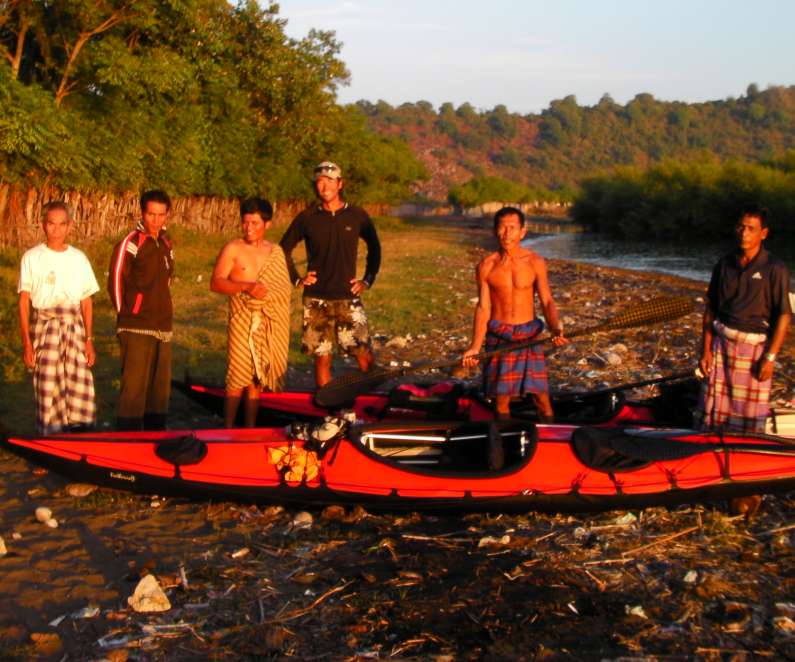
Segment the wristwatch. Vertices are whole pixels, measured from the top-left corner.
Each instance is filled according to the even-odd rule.
[[[765,359],[771,363],[775,362],[776,356],[778,356],[774,353],[766,353],[765,355]]]

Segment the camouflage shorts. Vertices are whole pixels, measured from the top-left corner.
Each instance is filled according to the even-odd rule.
[[[370,348],[370,340],[367,317],[359,297],[351,299],[337,300],[328,300],[313,298],[303,298],[303,327],[302,352],[309,355],[324,356],[332,353],[335,339],[341,351],[346,354],[355,354]]]

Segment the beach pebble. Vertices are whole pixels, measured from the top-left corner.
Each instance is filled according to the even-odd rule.
[[[167,597],[158,583],[156,577],[152,574],[148,574],[140,580],[132,596],[128,597],[127,601],[129,606],[137,612],[156,612],[171,610],[171,605]]]
[[[18,532],[13,532],[12,535],[12,539],[15,540],[21,540],[22,538],[22,534]]]
[[[616,343],[608,347],[610,351],[619,353],[620,354],[624,354],[628,352],[627,346],[623,343]]]
[[[510,535],[506,534],[498,538],[490,536],[485,536],[480,539],[478,543],[478,547],[492,546],[505,545],[509,544],[511,539]]]
[[[609,352],[606,356],[607,363],[612,366],[616,366],[621,365],[623,361],[621,357],[618,353],[614,352]]]
[[[98,489],[96,485],[81,483],[73,483],[66,486],[66,492],[69,496],[81,498],[89,495]]]
[[[45,523],[46,526],[53,529],[58,528],[59,525],[57,519],[53,518],[49,518]]]
[[[385,346],[390,347],[405,348],[411,340],[407,337],[399,336],[395,336],[388,341]]]
[[[307,529],[311,528],[313,524],[313,517],[310,512],[302,511],[294,516],[290,526],[292,531]]]
[[[696,583],[697,579],[698,579],[698,575],[697,571],[693,570],[689,570],[685,575],[683,579],[684,583],[692,584]]]
[[[773,623],[776,628],[781,631],[791,633],[795,632],[795,621],[786,616],[778,616],[773,618]]]
[[[38,507],[35,511],[35,517],[37,521],[44,523],[52,518],[52,512],[50,508],[44,507]]]
[[[4,541],[2,537],[0,535],[0,557],[4,557],[7,553],[7,549]]]
[[[643,619],[649,619],[645,612],[642,606],[638,605],[635,606],[625,605],[625,614],[630,615],[636,616]]]

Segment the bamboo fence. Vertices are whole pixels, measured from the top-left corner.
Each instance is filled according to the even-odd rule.
[[[117,237],[133,227],[140,218],[139,194],[131,192],[117,194],[95,191],[64,191],[48,184],[38,188],[0,182],[0,247],[28,248],[42,239],[41,222],[43,205],[54,200],[63,200],[71,207],[75,224],[72,233],[73,241],[90,241],[105,237]],[[170,225],[181,225],[200,232],[230,234],[237,232],[239,227],[239,200],[235,198],[222,198],[203,196],[186,196],[172,199]],[[274,203],[274,224],[286,226],[307,204],[293,201]],[[388,208],[384,206],[367,206],[371,214],[384,214]]]

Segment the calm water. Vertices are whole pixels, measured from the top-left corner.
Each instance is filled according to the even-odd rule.
[[[646,242],[607,238],[602,235],[586,233],[571,234],[541,235],[526,239],[523,244],[545,257],[567,259],[607,266],[638,270],[660,272],[708,282],[713,267],[718,258],[732,249],[733,245],[731,241],[710,244],[686,245],[672,243]],[[783,247],[773,244],[770,249],[787,262],[791,274],[795,274],[795,251],[791,245]]]

